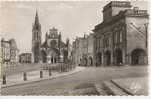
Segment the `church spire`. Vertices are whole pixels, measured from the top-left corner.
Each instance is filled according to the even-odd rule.
[[[35,22],[35,24],[39,24],[39,19],[37,9],[36,11]]]
[[[39,21],[38,12],[36,11],[35,21],[33,25],[32,34],[32,51],[35,64],[36,63],[40,62],[40,53],[41,39],[42,34],[41,31],[41,25]]]

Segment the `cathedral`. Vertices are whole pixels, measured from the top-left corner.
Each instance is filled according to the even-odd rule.
[[[69,60],[69,39],[66,40],[66,42],[65,44],[62,40],[61,32],[59,32],[57,31],[59,30],[54,27],[50,28],[48,32],[46,33],[44,42],[42,44],[41,38],[42,40],[41,36],[42,38],[41,25],[39,21],[38,14],[36,11],[35,21],[33,25],[32,34],[32,46],[33,62],[36,63],[50,63],[52,64],[62,62],[68,62]]]

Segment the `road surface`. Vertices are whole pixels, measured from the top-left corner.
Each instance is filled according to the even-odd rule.
[[[115,67],[89,67],[78,73],[66,76],[61,78],[57,78],[52,80],[46,80],[38,82],[22,85],[9,87],[7,88],[2,88],[1,93],[3,95],[63,95],[70,95],[70,91],[71,93],[74,91],[78,89],[79,89],[83,90],[84,88],[81,87],[85,87],[85,89],[90,90],[92,91],[92,94],[96,94],[97,95],[99,93],[93,93],[96,90],[93,88],[93,84],[97,82],[101,83],[103,81],[112,79],[117,78],[137,77],[144,77],[148,76],[148,67],[146,66],[127,66],[119,67],[113,66]],[[81,93],[82,96],[84,94],[82,90]],[[102,96],[103,95],[106,93],[102,92]],[[80,87],[82,88],[77,88]],[[77,92],[78,94],[78,91]]]

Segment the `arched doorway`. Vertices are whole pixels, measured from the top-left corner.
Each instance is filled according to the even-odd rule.
[[[84,58],[84,62],[83,60],[84,66],[87,66],[87,58]]]
[[[45,51],[43,50],[41,51],[42,57],[42,62],[45,63],[47,62],[47,55]]]
[[[97,55],[97,65],[101,65],[102,63],[102,53],[99,52]]]
[[[93,61],[92,57],[89,57],[89,66],[92,66],[93,65]]]
[[[80,61],[78,65],[81,66],[82,64],[82,59],[80,57]]]
[[[142,49],[136,49],[132,51],[131,56],[131,61],[132,65],[142,65],[146,64],[146,52]]]
[[[122,50],[120,49],[116,49],[114,55],[115,53],[115,65],[119,65],[123,64],[123,63]]]
[[[51,57],[51,63],[53,63],[53,57]]]
[[[47,54],[48,58],[47,59],[48,63],[57,63],[58,61],[59,56],[59,52],[58,49],[52,48],[54,49],[50,49],[48,52],[48,56]]]
[[[54,61],[54,63],[57,63],[57,58],[55,56]]]
[[[105,63],[106,65],[110,65],[111,63],[111,55],[110,51],[106,51],[105,54]]]

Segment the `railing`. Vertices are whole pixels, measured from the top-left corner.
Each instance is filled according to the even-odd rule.
[[[51,76],[52,74],[52,72],[58,72],[59,73],[64,72],[68,72],[74,69],[75,67],[76,66],[69,63],[58,63],[56,64],[36,64],[38,65],[36,71],[39,71],[39,78],[43,78],[44,77],[45,69],[47,71],[48,69],[48,74],[46,75]],[[25,71],[23,67],[22,70],[18,71],[17,70],[17,67],[20,69],[20,68],[25,66],[25,63],[24,66],[19,66],[15,67],[16,68],[16,70],[15,69],[11,70],[10,69],[14,68],[14,67],[9,67],[5,68],[5,69],[9,69],[7,72],[13,71],[14,73],[15,71],[17,72],[19,72],[15,74],[21,74],[22,76],[23,81],[24,81],[28,80],[28,76],[27,75],[29,71]],[[2,70],[3,71],[2,78],[2,84],[5,84],[3,85],[7,84],[7,79],[8,73],[4,73],[6,72],[6,70],[4,72],[4,67]],[[30,64],[31,66],[34,64]],[[31,68],[33,69],[32,66]],[[34,65],[36,65],[35,63]]]
[[[75,66],[69,63],[58,63],[56,64],[45,64],[42,68],[45,70],[51,69],[52,71],[65,72],[69,71],[75,68]]]

